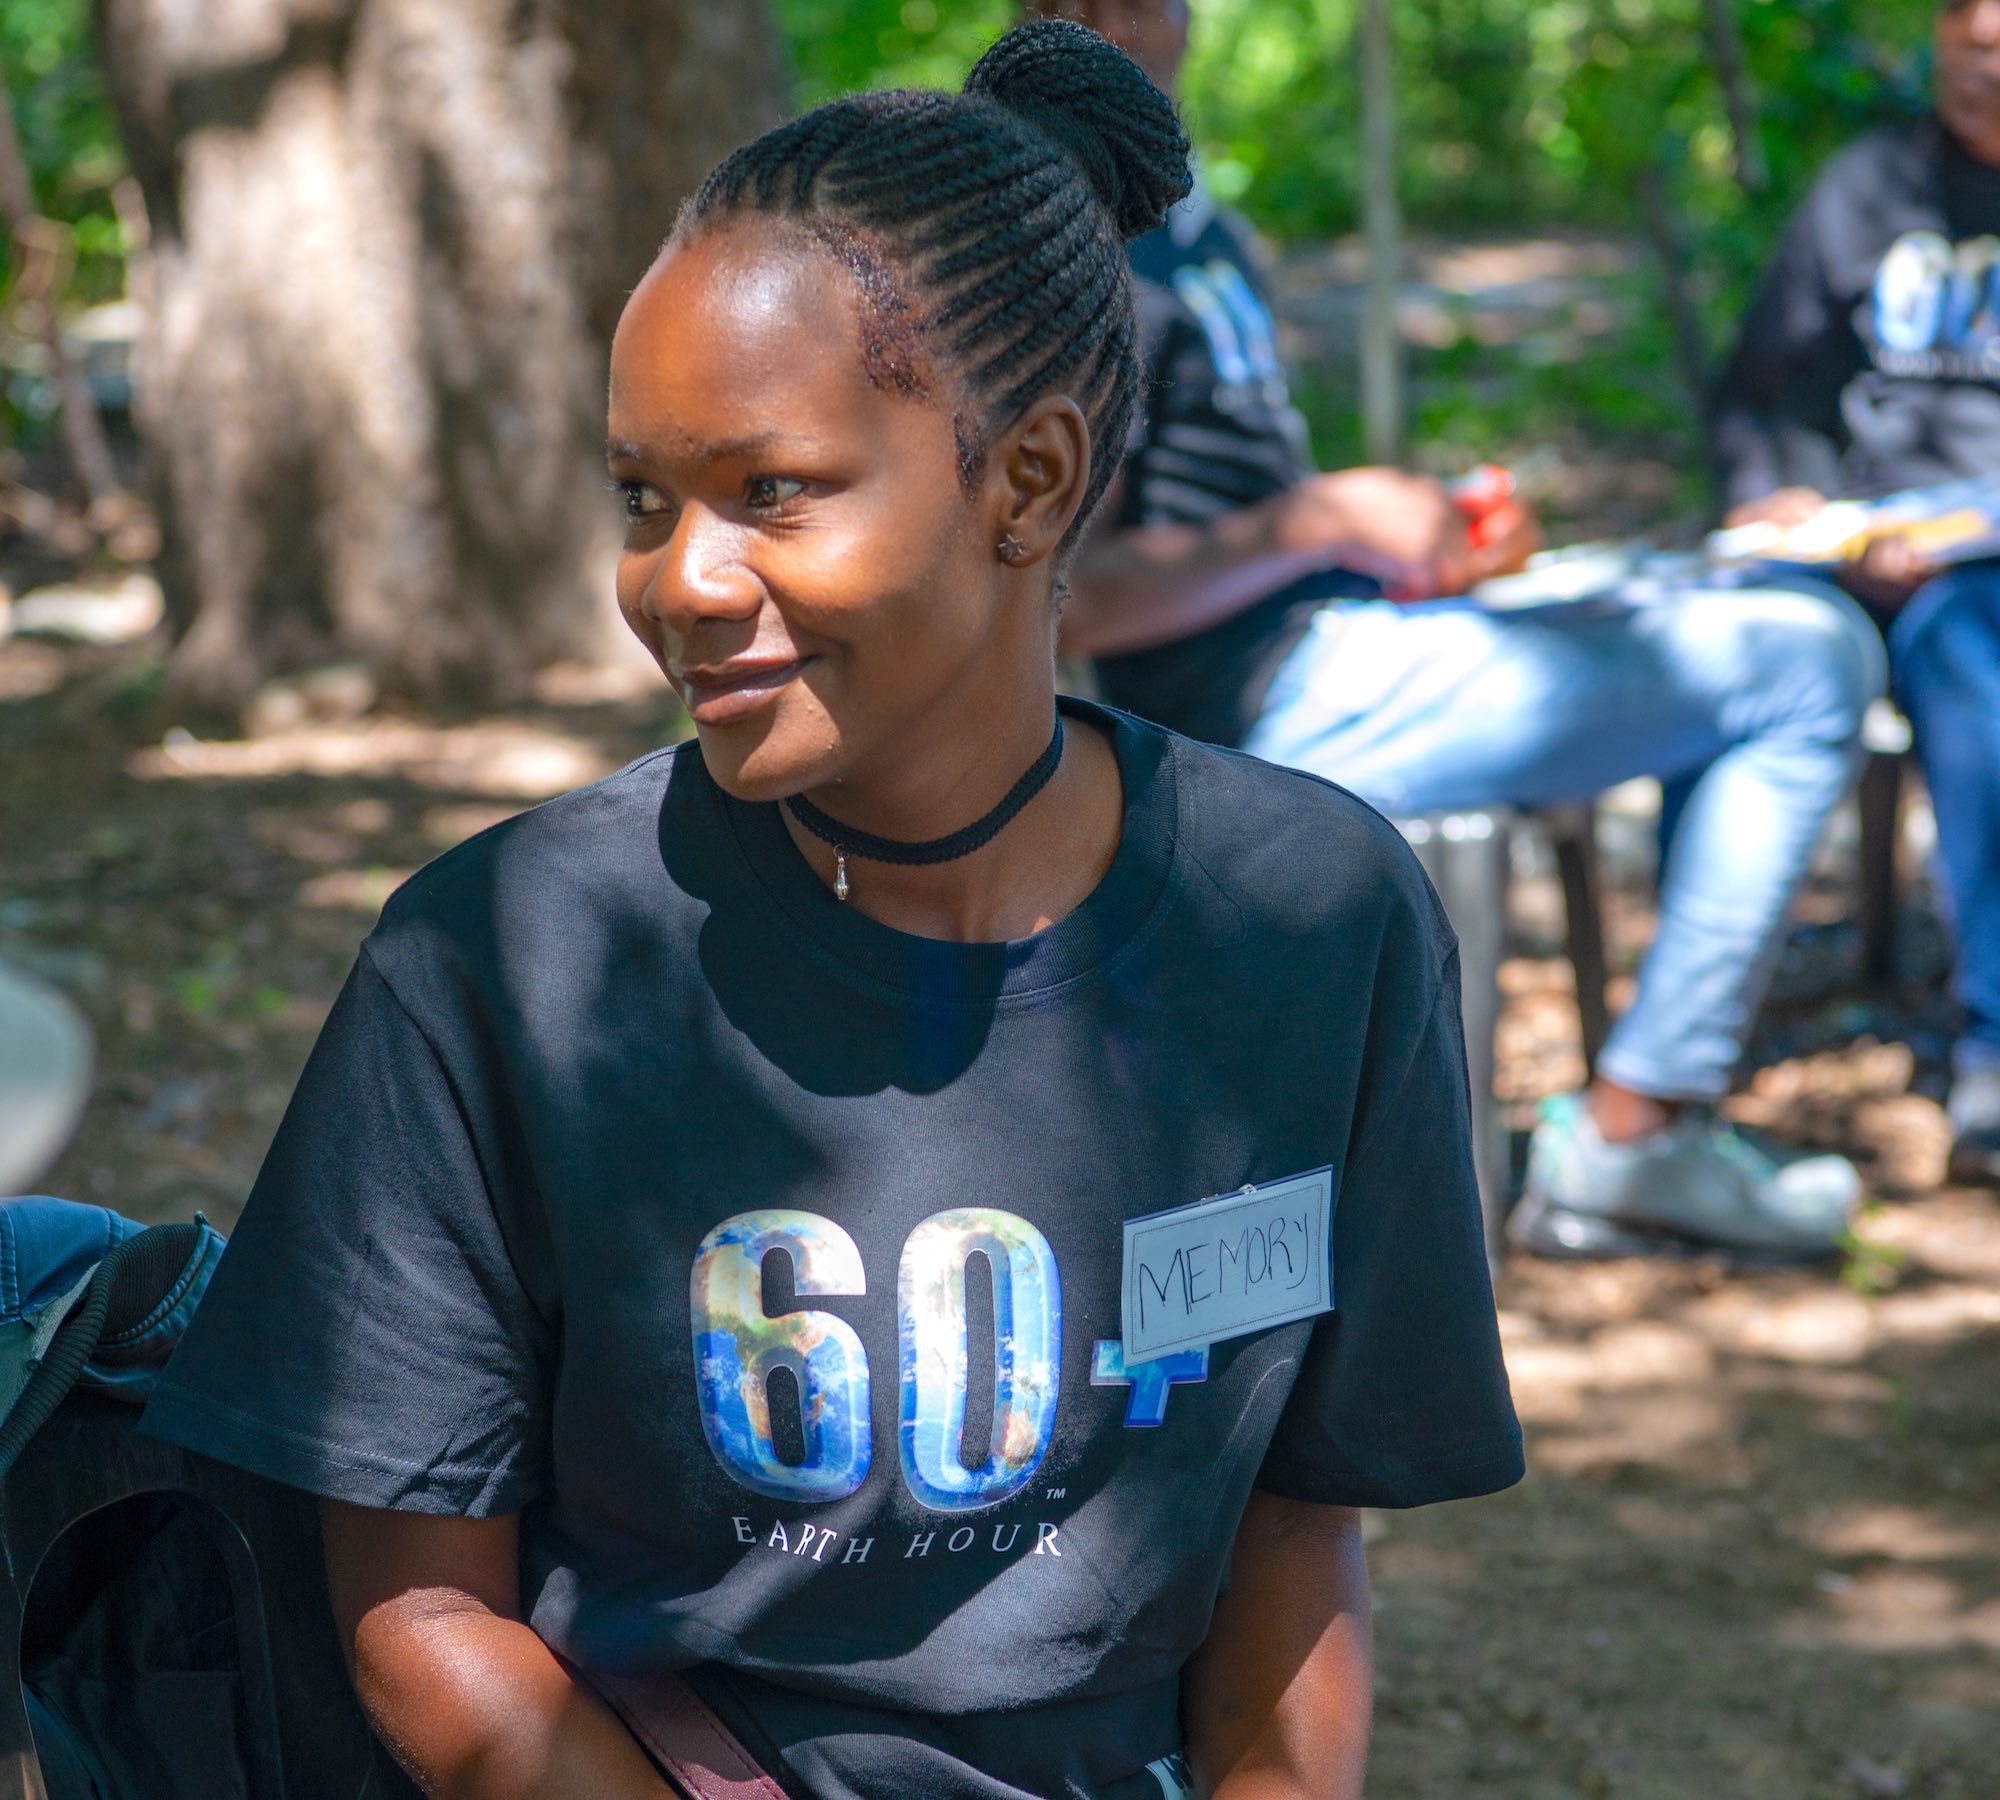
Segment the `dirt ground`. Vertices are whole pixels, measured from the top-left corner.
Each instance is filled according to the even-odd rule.
[[[1731,1107],[1784,1142],[1838,1144],[1862,1161],[1876,1200],[1844,1268],[1751,1276],[1703,1263],[1568,1266],[1516,1259],[1501,1275],[1503,1321],[1516,1397],[1530,1434],[1530,1480],[1498,1499],[1370,1519],[1382,1663],[1373,1795],[1403,1797],[1927,1796],[1987,1800],[2000,1789],[2000,1213],[1993,1197],[1938,1187],[1946,1136],[1934,1094],[1945,1041],[1934,927],[1912,924],[1913,986],[1893,996],[1864,996],[1836,880],[1810,895],[1744,1092]],[[255,738],[214,743],[158,727],[150,650],[76,648],[19,637],[0,644],[0,949],[62,984],[93,1017],[102,1053],[98,1090],[80,1135],[46,1185],[157,1221],[203,1212],[227,1229],[356,942],[402,875],[476,828],[617,765],[674,729],[656,686],[626,674],[558,672],[533,706],[449,725],[305,719]],[[1555,955],[1545,883],[1518,883],[1520,956],[1508,965],[1499,1086],[1516,1128],[1581,1069],[1566,967]],[[1614,949],[1627,969],[1648,921],[1636,887],[1610,908]]]

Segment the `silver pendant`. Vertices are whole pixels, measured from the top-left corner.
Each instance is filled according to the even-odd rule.
[[[837,849],[834,891],[837,901],[846,902],[849,896],[849,884],[847,874],[847,859],[844,851]]]

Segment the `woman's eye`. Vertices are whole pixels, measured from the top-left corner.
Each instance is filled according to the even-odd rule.
[[[646,482],[622,480],[614,483],[622,497],[625,513],[629,520],[636,521],[655,516],[666,509],[667,503],[661,492]]]
[[[746,483],[746,501],[753,511],[767,512],[779,510],[803,492],[805,484],[797,479],[772,476],[754,476]]]

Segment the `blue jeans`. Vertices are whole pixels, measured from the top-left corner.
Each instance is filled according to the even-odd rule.
[[[2000,1065],[2000,564],[1982,563],[1952,571],[1925,585],[1886,626],[1893,691],[1915,730],[1915,749],[1929,789],[1937,823],[1939,873],[1957,941],[1956,990],[1966,1012],[1966,1028],[1957,1052],[1959,1066]]]
[[[1330,605],[1280,669],[1246,750],[1335,780],[1390,815],[1575,802],[1635,776],[1696,778],[1662,877],[1658,923],[1632,1005],[1618,1022],[1599,1064],[1604,1076],[1657,1098],[1707,1100],[1725,1094],[1768,980],[1789,903],[1825,819],[1854,776],[1862,717],[1885,683],[1881,640],[1858,609],[1834,591],[1804,583],[1720,591],[1686,590],[1637,602],[1488,612],[1461,601]]]

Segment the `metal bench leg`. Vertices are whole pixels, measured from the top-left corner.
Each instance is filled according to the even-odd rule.
[[[1891,754],[1873,754],[1865,764],[1858,787],[1860,904],[1864,978],[1873,985],[1888,986],[1897,978],[1898,841],[1903,781],[1903,757]]]
[[[1493,1092],[1496,1061],[1495,1036],[1500,1009],[1498,976],[1505,945],[1505,906],[1508,854],[1508,821],[1505,815],[1471,813],[1408,821],[1403,826],[1432,880],[1459,939],[1463,1023],[1472,1116],[1472,1140],[1489,1258],[1497,1265],[1510,1187],[1509,1138]]]
[[[1609,1035],[1610,1021],[1606,993],[1608,974],[1601,909],[1601,881],[1595,835],[1595,808],[1586,806],[1548,816],[1547,825],[1556,860],[1565,908],[1567,954],[1572,967],[1579,1016],[1583,1055],[1587,1075],[1594,1076],[1599,1055]]]

